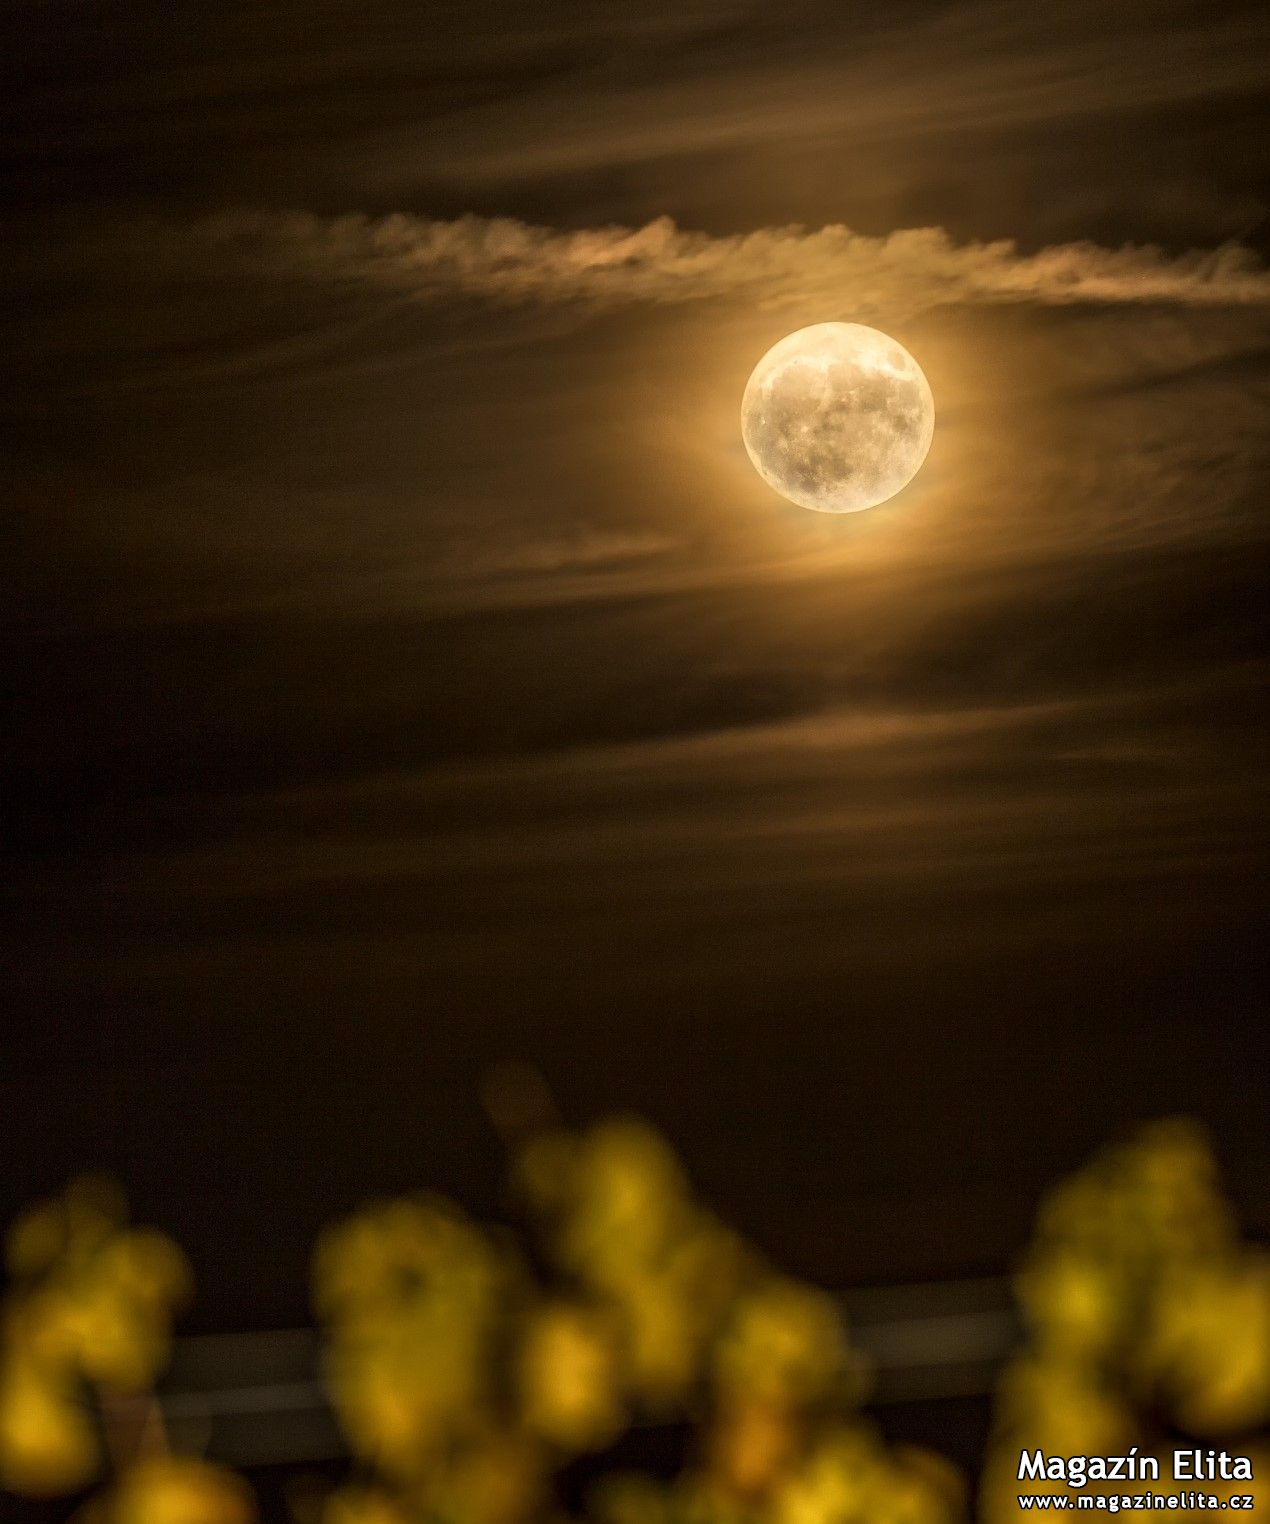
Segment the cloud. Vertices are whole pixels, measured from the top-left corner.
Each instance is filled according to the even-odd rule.
[[[1270,275],[1251,252],[1237,244],[1175,256],[1151,246],[1102,247],[1091,243],[1063,244],[1026,255],[1010,240],[956,243],[942,228],[907,228],[874,238],[842,226],[766,228],[729,237],[684,230],[664,216],[637,228],[614,227],[560,231],[512,219],[467,216],[445,221],[397,214],[375,219],[358,214],[328,219],[305,213],[243,212],[203,219],[201,235],[277,272],[337,282],[363,282],[422,299],[462,296],[511,304],[580,304],[592,307],[734,298],[774,307],[826,299],[855,313],[917,311],[955,304],[1008,303],[1075,304],[1270,305]]]

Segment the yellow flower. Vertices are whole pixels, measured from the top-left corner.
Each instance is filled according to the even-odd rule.
[[[691,1220],[692,1205],[685,1177],[673,1153],[655,1130],[636,1120],[618,1120],[597,1126],[582,1142],[575,1168],[575,1195],[562,1226],[560,1245],[565,1263],[594,1285],[607,1287],[621,1280],[633,1264],[647,1264],[662,1256]]]
[[[508,1283],[505,1267],[485,1237],[454,1208],[438,1198],[417,1197],[370,1208],[322,1236],[314,1267],[315,1299],[330,1331],[326,1373],[335,1405],[353,1448],[397,1477],[418,1477],[452,1435],[477,1423],[489,1401],[491,1343],[497,1333]]]
[[[246,1484],[233,1474],[202,1461],[166,1456],[144,1460],[130,1469],[113,1491],[85,1506],[78,1518],[85,1524],[254,1524],[256,1513],[251,1493]]]
[[[1240,1261],[1192,1269],[1168,1281],[1160,1291],[1150,1353],[1175,1398],[1177,1416],[1185,1427],[1204,1433],[1223,1433],[1252,1427],[1270,1415],[1270,1258],[1250,1255]]]
[[[625,1418],[619,1395],[619,1372],[611,1322],[594,1309],[560,1302],[545,1306],[529,1321],[519,1358],[519,1379],[523,1420],[528,1428],[565,1450],[580,1450],[599,1447],[610,1441],[622,1428]]]
[[[542,1460],[538,1447],[515,1433],[487,1433],[457,1453],[430,1490],[426,1517],[452,1524],[518,1524],[541,1516],[545,1482]]]
[[[1133,1418],[1123,1401],[1105,1385],[1093,1370],[1079,1362],[1071,1363],[1052,1353],[1043,1351],[1019,1359],[1003,1376],[998,1397],[997,1424],[1007,1449],[1012,1449],[1016,1462],[1019,1448],[1041,1448],[1055,1454],[1119,1454],[1117,1447],[1132,1442]]]
[[[1073,1356],[1095,1358],[1118,1338],[1126,1311],[1116,1278],[1098,1260],[1076,1248],[1062,1248],[1049,1254],[1037,1256],[1017,1281],[1018,1297],[1030,1323],[1049,1341],[1070,1350]]]
[[[11,1350],[0,1370],[0,1488],[28,1495],[51,1496],[73,1492],[85,1486],[93,1478],[99,1462],[98,1444],[86,1408],[75,1400],[73,1388],[52,1369]]]
[[[325,1500],[320,1514],[321,1524],[412,1524],[411,1514],[400,1501],[380,1488],[364,1486],[348,1486],[334,1490]]]
[[[18,1285],[3,1326],[6,1348],[17,1344],[41,1362],[60,1368],[60,1379],[71,1384],[82,1377],[96,1386],[137,1391],[149,1385],[167,1358],[172,1313],[188,1296],[193,1284],[187,1262],[175,1244],[157,1232],[125,1228],[123,1197],[109,1180],[89,1176],[72,1184],[61,1198],[36,1208],[18,1220],[8,1238],[8,1260]]]
[[[886,1451],[866,1430],[843,1430],[821,1442],[776,1497],[772,1524],[949,1524],[964,1513],[964,1494],[959,1474],[939,1458],[919,1450]]]
[[[774,1276],[742,1299],[714,1357],[717,1383],[729,1401],[742,1397],[757,1401],[791,1405],[802,1404],[827,1394],[844,1369],[845,1345],[843,1327],[833,1300],[819,1290]]]

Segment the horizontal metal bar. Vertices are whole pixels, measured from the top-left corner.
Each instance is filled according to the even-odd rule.
[[[188,1336],[178,1340],[158,1401],[175,1442],[238,1466],[311,1462],[339,1457],[345,1450],[320,1374],[320,1339],[314,1328],[296,1328],[248,1333]],[[840,1297],[854,1343],[873,1374],[870,1404],[881,1405],[985,1395],[993,1389],[997,1373],[1019,1340],[1019,1326],[1006,1280],[984,1279],[855,1290]]]

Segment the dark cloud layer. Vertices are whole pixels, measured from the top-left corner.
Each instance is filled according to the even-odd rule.
[[[330,211],[512,214],[548,222],[644,221],[667,212],[685,225],[732,230],[790,222],[846,222],[869,233],[928,223],[949,226],[958,238],[1015,236],[1034,243],[1088,237],[1210,244],[1264,230],[1267,151],[1256,121],[1267,37],[1264,7],[1141,0],[1021,9],[1007,0],[913,1],[874,9],[807,0],[773,9],[738,0],[688,5],[662,0],[636,8],[573,4],[309,5],[302,0],[261,8],[217,0],[189,16],[157,4],[14,3],[0,16],[11,105],[10,154],[29,196],[48,202],[117,195],[188,204],[298,206]]]
[[[1243,1199],[1263,1201],[1269,1129],[1248,1077],[1263,1072],[1267,413],[1270,373],[1258,101],[1263,8],[1182,5],[759,7],[718,4],[395,8],[10,6],[10,298],[6,303],[6,793],[14,849],[2,929],[15,1031],[0,1093],[14,1201],[76,1164],[114,1163],[203,1260],[212,1322],[298,1316],[304,1241],[316,1222],[364,1192],[429,1179],[489,1204],[493,1165],[473,1097],[481,1066],[508,1056],[540,1063],[570,1109],[643,1106],[678,1135],[719,1204],[819,1277],[924,1276],[1003,1265],[1039,1184],[1133,1116],[1194,1110],[1216,1127]],[[735,415],[748,368],[783,331],[828,315],[873,320],[919,355],[939,407],[930,462],[899,500],[846,521],[801,512],[773,498],[745,462]]]

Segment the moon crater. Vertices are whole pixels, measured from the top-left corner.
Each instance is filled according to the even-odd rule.
[[[900,491],[919,470],[929,449],[934,431],[934,403],[928,381],[913,356],[898,342],[868,326],[834,322],[803,328],[781,340],[760,359],[749,379],[742,402],[742,433],[748,455],[761,476],[785,498],[816,511],[843,513],[874,507]]]

